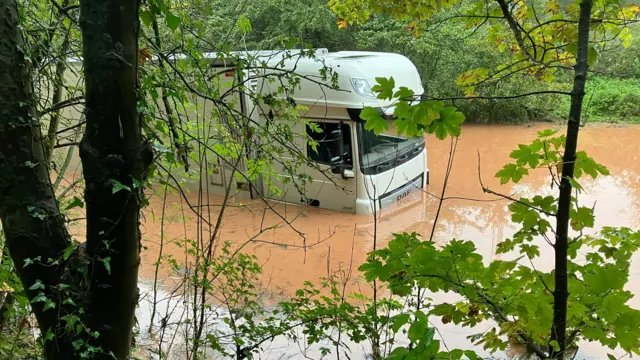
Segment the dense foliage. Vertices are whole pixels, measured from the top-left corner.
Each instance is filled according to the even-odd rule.
[[[215,14],[227,20],[212,24],[217,39],[224,35],[248,49],[261,49],[276,48],[284,43],[293,47],[325,47],[331,51],[350,50],[380,51],[400,53],[409,57],[419,69],[426,91],[436,98],[464,97],[464,92],[455,81],[464,72],[478,68],[495,69],[506,63],[510,55],[494,28],[486,26],[477,28],[465,23],[450,21],[463,13],[465,8],[441,10],[420,26],[418,35],[408,20],[398,20],[386,14],[377,14],[366,22],[343,28],[335,24],[339,19],[326,6],[326,0],[306,0],[302,3],[271,0],[261,0],[246,4],[242,1],[220,1],[215,3]],[[619,104],[608,103],[606,99],[612,91],[630,92],[640,78],[639,25],[630,25],[628,32],[630,39],[611,42],[602,45],[597,63],[593,67],[594,73],[590,75],[594,82],[589,89],[589,98],[607,105],[589,113],[592,121],[635,122],[639,120],[633,94],[619,99]],[[568,108],[561,96],[545,95],[534,98],[461,102],[455,103],[466,113],[469,122],[520,123],[535,121],[561,121]],[[548,87],[565,91],[570,85],[570,74],[560,71],[550,85],[521,74],[512,74],[502,77],[499,82],[485,84],[477,89],[478,96],[503,96],[512,95],[521,89],[542,90]],[[244,35],[239,31],[230,30],[232,20],[237,16],[244,16],[252,23],[252,32]]]

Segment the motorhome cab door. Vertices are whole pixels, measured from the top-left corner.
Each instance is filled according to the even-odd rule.
[[[351,122],[332,121],[328,120],[307,119],[308,123],[306,127],[307,134],[316,144],[316,149],[309,143],[306,147],[308,162],[306,166],[306,173],[312,180],[305,184],[305,194],[308,205],[346,212],[355,212],[357,173],[354,167],[354,159],[356,155],[354,149],[355,139],[355,132]]]
[[[295,136],[294,144],[306,158],[305,164],[297,168],[295,174],[291,174],[291,169],[285,168],[284,164],[297,161],[288,155],[284,155],[273,163],[273,167],[278,176],[270,176],[264,183],[264,190],[270,199],[305,206],[317,207],[346,212],[355,212],[356,196],[356,177],[353,159],[357,156],[353,149],[354,139],[354,131],[352,123],[323,120],[308,119],[287,125],[296,133],[301,134],[305,132],[317,145],[314,150],[304,136]],[[311,179],[306,181],[301,181],[299,174]]]

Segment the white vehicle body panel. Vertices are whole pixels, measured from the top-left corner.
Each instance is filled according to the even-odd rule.
[[[378,108],[387,115],[392,115],[395,100],[380,100],[371,92],[357,92],[353,81],[373,87],[378,77],[394,78],[396,87],[406,86],[419,96],[424,93],[419,73],[411,61],[402,55],[386,53],[346,51],[332,53],[320,48],[315,53],[316,59],[298,56],[302,50],[267,51],[236,53],[242,57],[263,59],[270,65],[267,69],[257,66],[241,74],[234,73],[235,65],[213,53],[204,55],[220,70],[218,78],[211,80],[221,87],[255,78],[250,87],[257,93],[273,93],[280,84],[264,81],[264,76],[282,71],[290,71],[302,77],[298,87],[292,91],[296,104],[308,108],[299,113],[301,120],[349,127],[348,139],[352,156],[351,177],[331,173],[331,165],[320,163],[302,166],[298,175],[311,176],[311,181],[301,185],[293,181],[280,164],[273,165],[278,178],[260,179],[250,184],[233,173],[247,171],[245,163],[241,161],[237,169],[226,159],[220,158],[211,150],[218,140],[213,126],[196,137],[205,149],[206,161],[192,161],[191,171],[200,180],[186,184],[193,188],[201,187],[204,191],[223,193],[230,187],[235,198],[263,198],[306,206],[312,206],[352,213],[364,214],[395,206],[403,206],[420,198],[418,188],[424,188],[428,182],[427,151],[424,143],[418,144],[403,156],[398,146],[398,157],[390,158],[389,150],[385,153],[389,160],[377,160],[381,165],[372,166],[363,156],[368,146],[363,136],[363,124],[359,117],[359,111],[366,107]],[[234,103],[235,109],[259,123],[267,121],[268,107],[255,105],[246,93],[237,92],[225,101]],[[192,109],[183,109],[179,115],[205,122],[215,119],[210,112],[216,107],[212,101],[196,98]],[[330,88],[330,81],[320,76],[320,71],[325,66],[337,73],[339,90]],[[76,74],[82,69],[82,59],[71,59],[71,65],[65,76],[70,80],[78,80]],[[66,116],[81,119],[82,106],[63,110]],[[307,142],[301,137],[295,137],[294,147],[307,152]],[[302,133],[306,131],[304,121],[289,125],[294,132]],[[267,186],[270,181],[278,193],[273,193]],[[163,103],[158,101],[158,111],[165,111]],[[383,171],[379,169],[382,165],[391,166]],[[174,55],[170,59],[180,59],[181,55]],[[282,156],[282,161],[292,160]],[[73,162],[79,162],[76,155]],[[273,121],[285,121],[277,118]]]

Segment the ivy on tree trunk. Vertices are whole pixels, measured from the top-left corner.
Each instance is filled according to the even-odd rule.
[[[129,356],[135,308],[138,300],[137,279],[138,275],[140,244],[139,217],[142,193],[140,185],[148,163],[149,155],[141,136],[141,125],[137,109],[138,33],[139,29],[138,16],[138,0],[83,0],[80,4],[80,24],[82,32],[86,90],[86,129],[80,147],[80,152],[86,184],[85,193],[87,224],[87,253],[92,263],[89,269],[89,323],[92,330],[100,332],[97,343],[102,349],[109,349],[118,360]]]
[[[142,193],[141,185],[152,154],[143,141],[137,108],[138,0],[80,0],[86,91],[86,127],[80,151],[86,183],[85,198],[87,217],[86,246],[88,261],[87,282],[74,275],[68,276],[80,262],[66,261],[65,251],[72,247],[64,216],[60,213],[51,182],[45,152],[46,140],[42,135],[33,94],[29,64],[25,57],[25,44],[21,33],[16,0],[0,0],[0,132],[0,217],[11,257],[30,300],[41,332],[44,336],[44,355],[47,360],[79,358],[73,343],[74,337],[65,327],[64,315],[75,314],[95,335],[89,343],[95,358],[124,359],[129,357],[135,308],[138,298],[137,281],[140,245],[139,216]],[[80,291],[75,306],[63,305],[63,284]],[[79,306],[86,306],[84,314],[79,311]]]
[[[57,259],[62,251],[70,245],[64,218],[60,213],[52,188],[44,152],[45,147],[35,106],[29,67],[25,57],[25,44],[20,30],[17,4],[15,0],[0,0],[0,85],[0,218],[5,235],[7,247],[13,260],[15,267],[30,300],[40,295],[56,304],[56,287],[61,280],[62,266],[48,266],[47,259]],[[45,310],[46,301],[32,302],[32,308],[42,332],[52,331],[55,336],[54,340],[45,343],[44,352],[47,359],[63,359],[55,354],[69,354],[71,345],[63,340],[61,332],[57,332],[59,321],[57,312],[53,309]],[[37,289],[33,287],[37,281],[41,284]]]

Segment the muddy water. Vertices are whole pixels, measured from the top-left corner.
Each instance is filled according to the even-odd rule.
[[[263,284],[272,299],[292,293],[307,280],[316,281],[340,269],[354,269],[366,259],[366,253],[374,248],[373,229],[377,228],[376,246],[384,246],[395,232],[417,232],[429,237],[438,205],[437,195],[441,194],[451,142],[428,137],[427,142],[431,183],[419,201],[389,213],[384,213],[375,221],[373,215],[352,215],[318,209],[272,204],[274,211],[266,210],[263,202],[235,200],[223,219],[219,240],[232,242],[234,248],[242,247],[243,252],[255,254],[264,265]],[[444,202],[434,236],[435,241],[443,243],[453,238],[472,240],[486,260],[496,259],[495,248],[500,240],[512,235],[516,229],[510,223],[506,202],[483,193],[480,186],[479,173],[484,184],[495,191],[516,196],[552,192],[547,170],[534,171],[521,184],[501,186],[493,176],[509,159],[509,153],[520,144],[534,140],[537,130],[557,126],[541,124],[529,127],[474,125],[465,126],[457,146],[453,170],[449,179]],[[583,204],[595,204],[596,228],[613,225],[640,228],[640,126],[590,125],[581,131],[579,148],[610,168],[611,176],[584,182],[585,192],[579,199]],[[184,260],[184,250],[171,242],[187,238],[209,242],[209,229],[208,225],[198,226],[192,209],[204,209],[203,214],[214,224],[222,200],[220,196],[191,193],[185,199],[177,194],[168,194],[165,206],[162,193],[152,197],[143,230],[144,243],[148,248],[144,253],[140,277],[148,279],[154,277],[154,264],[163,238],[163,253]],[[465,337],[472,332],[451,326],[438,326],[449,347],[472,347]],[[630,290],[640,292],[640,258],[636,257],[631,270]],[[553,264],[551,249],[541,243],[542,255],[535,266],[547,271]],[[583,344],[583,356],[594,359],[606,357],[606,351],[593,344]],[[367,293],[371,291],[359,278],[355,269],[348,289]],[[160,278],[175,276],[160,268]],[[640,299],[632,300],[633,307],[640,308]],[[445,296],[438,300],[456,298]],[[160,220],[164,212],[164,225]]]

